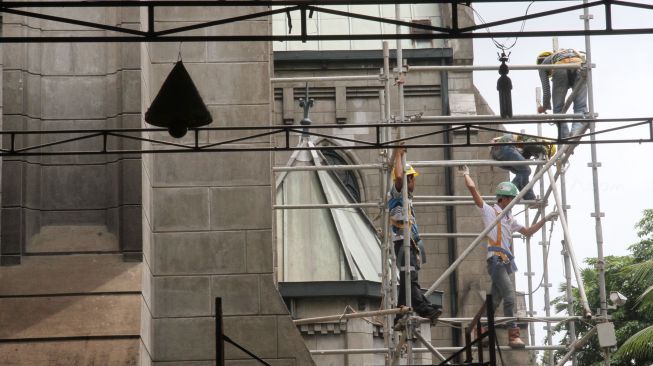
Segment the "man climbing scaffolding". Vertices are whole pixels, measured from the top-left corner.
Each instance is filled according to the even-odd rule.
[[[543,93],[543,105],[538,107],[538,113],[543,113],[551,109],[551,98],[553,101],[553,113],[558,114],[565,113],[568,107],[565,103],[567,92],[571,87],[572,93],[570,98],[573,103],[573,110],[575,114],[583,114],[587,113],[587,84],[584,70],[574,69],[544,69],[539,71],[539,76],[541,81]],[[572,49],[562,49],[555,52],[546,51],[539,54],[536,61],[538,65],[550,65],[574,63],[580,64],[585,61],[584,55],[577,51]],[[583,130],[585,123],[581,122],[573,122],[571,134],[573,136],[578,134]],[[569,129],[566,122],[560,122],[560,134],[562,138],[569,137]],[[552,89],[548,79],[551,78]]]
[[[490,141],[495,145],[491,146],[490,151],[491,158],[498,161],[526,161],[532,157],[543,159],[548,156],[550,158],[556,151],[555,145],[542,143],[533,144],[538,140],[523,135],[511,134],[504,134],[494,138]],[[531,169],[528,165],[507,165],[500,167],[516,174],[512,182],[520,191],[528,184],[530,179]],[[527,200],[535,200],[536,196],[531,188],[522,199]],[[524,142],[532,144],[523,144]]]
[[[412,203],[413,192],[415,188],[416,178],[419,174],[411,165],[406,166],[409,215],[404,212],[404,201],[402,192],[403,184],[404,167],[402,162],[407,148],[401,147],[393,151],[393,170],[392,175],[394,182],[390,190],[388,204],[394,249],[400,274],[398,297],[398,307],[406,306],[406,295],[405,270],[406,262],[403,249],[404,239],[404,225],[408,221],[410,228],[410,282],[411,306],[418,315],[430,319],[433,323],[441,314],[441,309],[431,304],[424,296],[418,282],[418,273],[422,264],[426,261],[425,254],[420,236]],[[400,321],[403,316],[397,315],[395,319],[395,330],[404,330],[404,322]]]
[[[512,244],[512,237],[514,232],[518,232],[527,237],[535,233],[547,222],[557,217],[557,212],[552,212],[532,226],[526,227],[516,221],[509,211],[494,228],[487,234],[487,271],[490,276],[492,285],[491,292],[493,296],[493,307],[495,311],[499,304],[503,299],[503,312],[505,317],[514,317],[515,296],[514,285],[511,279],[511,274],[517,270],[514,260]],[[495,190],[497,202],[493,207],[485,202],[476,187],[475,183],[471,177],[467,166],[459,166],[458,171],[464,178],[466,186],[470,192],[476,205],[479,209],[484,227],[492,226],[495,220],[517,195],[519,193],[516,186],[510,182],[500,182]],[[521,348],[525,346],[520,337],[520,330],[515,322],[510,322],[508,331],[509,339],[509,346],[515,348]]]

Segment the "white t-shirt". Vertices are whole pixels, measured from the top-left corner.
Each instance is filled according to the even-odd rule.
[[[511,249],[512,234],[519,231],[524,227],[522,224],[515,220],[510,212],[501,219],[502,231],[501,246],[506,250],[512,252]],[[482,218],[484,226],[487,227],[495,221],[498,213],[500,214],[502,211],[501,207],[496,204],[493,207],[484,202],[483,207],[479,208]],[[495,242],[497,238],[497,227],[495,226],[489,231],[488,236]],[[489,258],[495,254],[489,251],[487,253],[487,258]],[[486,250],[488,244],[486,241]]]

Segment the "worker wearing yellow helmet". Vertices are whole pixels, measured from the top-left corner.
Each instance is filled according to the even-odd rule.
[[[568,90],[573,89],[570,98],[572,98],[574,114],[587,114],[587,85],[584,73],[577,69],[557,69],[543,69],[539,70],[539,76],[541,81],[543,93],[543,105],[538,107],[538,113],[544,113],[548,110],[552,109],[554,114],[558,114],[565,113],[565,100]],[[580,64],[586,61],[583,54],[573,49],[562,49],[554,52],[548,51],[541,52],[536,59],[537,65],[543,65],[566,64],[573,63]],[[580,133],[584,128],[584,123],[580,122],[574,122],[572,126],[572,136]],[[560,123],[560,133],[562,138],[569,137],[569,129],[566,122]],[[549,77],[551,80],[551,86],[549,82]],[[553,107],[551,104],[552,99]]]
[[[485,228],[492,227],[487,236],[486,254],[487,268],[492,284],[491,293],[493,297],[493,305],[495,310],[503,300],[503,317],[514,317],[515,291],[510,275],[517,270],[513,254],[512,241],[513,233],[518,232],[527,237],[533,236],[545,223],[558,217],[556,212],[551,213],[541,220],[529,227],[525,227],[515,219],[510,211],[504,213],[507,207],[519,193],[518,189],[512,182],[502,182],[497,185],[495,191],[497,203],[491,206],[483,200],[471,176],[467,166],[459,166],[458,171],[464,178],[466,186],[470,192],[474,201],[480,212]],[[515,348],[521,348],[525,346],[520,337],[520,328],[512,321],[509,325],[509,346]],[[496,219],[503,213],[504,214],[499,223],[495,224]]]
[[[406,272],[410,272],[410,306],[419,316],[431,319],[433,323],[441,314],[441,309],[430,303],[422,293],[418,281],[418,274],[422,263],[426,262],[424,246],[420,237],[414,209],[412,203],[413,192],[415,188],[416,177],[420,174],[410,165],[403,166],[403,158],[406,152],[404,146],[394,150],[392,159],[393,167],[392,175],[393,181],[389,195],[388,205],[392,234],[397,265],[400,271],[398,298],[398,307],[406,306]],[[409,226],[408,230],[410,234],[409,243],[409,249],[410,255],[409,268],[406,268],[405,251],[403,247],[404,243],[404,227],[407,223]],[[405,316],[398,314],[395,318],[395,324],[394,329],[399,331],[405,328]],[[403,191],[404,185],[403,181],[404,169],[406,174],[408,199],[407,205],[409,213],[405,213]]]

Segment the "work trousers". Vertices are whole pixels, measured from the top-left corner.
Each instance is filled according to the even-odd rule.
[[[576,82],[581,76],[579,70],[574,70],[556,69],[552,71],[552,95],[553,113],[560,114],[563,109],[568,90],[571,89],[573,94],[575,86],[578,90],[573,101],[573,110],[574,114],[582,114],[587,113],[587,83],[583,82],[576,86]],[[562,138],[569,136],[569,128],[567,122],[559,122],[561,131]],[[581,130],[583,126],[583,122],[574,122],[572,125],[572,135]]]
[[[505,145],[501,146],[496,146],[492,148],[491,153],[493,159],[499,161],[522,161],[526,160],[518,150],[512,145]],[[529,182],[531,171],[530,167],[526,165],[517,165],[513,166],[500,166],[504,169],[508,170],[516,175],[511,182],[521,191]],[[536,198],[532,188],[524,195],[523,199],[528,200],[533,200]]]
[[[411,269],[410,276],[411,306],[418,315],[423,316],[427,316],[433,311],[433,307],[422,293],[418,281],[418,269],[416,266],[416,254],[413,248],[411,248],[411,256],[410,265],[415,269]],[[400,268],[400,275],[398,287],[398,306],[406,305],[406,294],[405,271],[401,269],[404,265],[404,256],[400,254],[403,249],[403,240],[394,241],[394,246],[396,258],[401,258],[396,265]],[[397,316],[398,319],[401,316]]]
[[[501,257],[497,256],[493,256],[487,259],[487,270],[492,282],[492,287],[491,292],[493,300],[493,310],[494,312],[503,299],[503,312],[505,317],[513,317],[514,315],[515,293],[513,284],[510,277],[511,265],[502,262]],[[510,322],[509,326],[513,328],[517,326],[515,322]]]

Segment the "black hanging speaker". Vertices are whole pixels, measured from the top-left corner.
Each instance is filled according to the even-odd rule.
[[[499,68],[499,74],[501,75],[497,82],[497,89],[499,93],[500,114],[502,118],[510,118],[513,116],[512,107],[511,93],[512,85],[511,79],[507,76],[509,72],[508,67],[506,63],[509,59],[503,52],[498,60],[502,62]]]
[[[176,138],[181,138],[186,134],[189,128],[200,127],[212,123],[212,118],[189,74],[184,66],[182,61],[178,61],[173,68],[162,85],[157,95],[145,115],[145,121],[150,124],[155,126],[167,128],[170,135]]]

